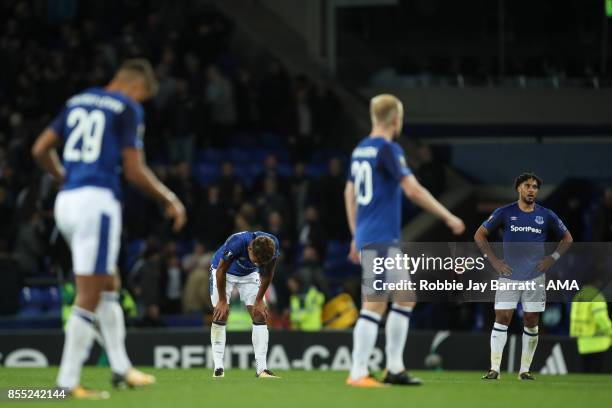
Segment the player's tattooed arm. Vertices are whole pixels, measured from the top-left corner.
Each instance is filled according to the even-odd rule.
[[[222,322],[226,321],[229,310],[226,294],[226,274],[229,267],[232,263],[221,259],[216,270],[216,283],[218,296],[218,300],[217,304],[214,309],[213,316],[213,320],[216,321]]]
[[[478,247],[494,268],[501,276],[508,276],[512,273],[512,269],[501,259],[498,258],[493,251],[490,245],[487,237],[489,232],[484,226],[480,226],[476,232],[474,236],[474,241]]]
[[[31,150],[32,155],[39,165],[42,168],[48,172],[61,184],[64,180],[65,171],[59,158],[56,148],[60,143],[60,139],[57,133],[51,128],[46,128],[38,137]]]

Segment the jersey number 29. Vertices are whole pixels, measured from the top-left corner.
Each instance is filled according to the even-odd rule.
[[[372,199],[373,193],[372,170],[370,163],[366,161],[354,161],[351,166],[351,172],[354,179],[356,200],[359,205],[368,205]]]
[[[102,140],[105,124],[105,116],[103,112],[97,109],[90,112],[82,108],[76,108],[70,111],[67,120],[67,124],[72,130],[68,136],[64,150],[63,156],[66,161],[90,163],[97,161],[100,155]],[[80,148],[75,147],[80,139],[82,143]]]

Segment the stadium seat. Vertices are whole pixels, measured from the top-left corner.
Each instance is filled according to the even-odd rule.
[[[220,167],[216,164],[210,164],[207,163],[195,165],[193,171],[193,175],[198,184],[202,186],[206,186],[214,183],[220,179],[221,173]]]
[[[306,175],[310,177],[317,178],[319,178],[328,173],[328,167],[326,163],[311,163],[306,166]]]
[[[284,178],[289,178],[293,176],[293,168],[290,164],[284,163],[279,163],[277,166],[277,171],[280,176]]]
[[[247,163],[251,160],[251,156],[249,150],[244,148],[232,148],[227,151],[226,157],[235,165]]]
[[[219,164],[224,161],[226,155],[224,151],[219,149],[211,148],[199,150],[196,153],[196,163],[201,164]]]

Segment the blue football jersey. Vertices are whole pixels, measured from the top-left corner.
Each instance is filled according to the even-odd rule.
[[[62,157],[66,173],[63,189],[68,190],[88,186],[108,188],[119,198],[120,194],[120,181],[122,150],[127,147],[143,148],[144,114],[142,106],[121,93],[107,91],[101,88],[90,88],[70,98],[50,126],[62,138],[64,145]]]
[[[509,279],[520,280],[527,280],[532,279],[540,275],[536,268],[539,262],[545,254],[545,243],[552,239],[559,240],[568,229],[554,212],[537,204],[532,212],[525,212],[520,209],[518,203],[516,202],[494,210],[493,214],[482,224],[490,233],[502,227],[504,247],[503,245],[504,260],[513,271]]]
[[[401,178],[413,174],[406,164],[403,150],[396,142],[389,142],[382,137],[367,137],[359,143],[352,153],[350,167],[350,179],[354,184],[357,208],[356,221],[355,241],[358,250],[371,243],[388,243],[400,241],[401,233],[401,205],[402,193],[400,185]]]
[[[230,236],[221,247],[216,250],[211,262],[211,267],[216,270],[221,259],[227,262],[232,262],[227,272],[229,274],[237,276],[245,276],[255,272],[259,272],[259,268],[252,263],[248,255],[248,245],[256,238],[260,236],[266,236],[271,238],[274,242],[276,250],[274,255],[274,259],[280,256],[280,247],[278,239],[273,235],[265,232],[257,231],[255,232],[243,231]]]

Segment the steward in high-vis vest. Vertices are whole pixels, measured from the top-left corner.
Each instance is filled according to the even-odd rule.
[[[600,291],[595,286],[584,286],[580,292],[575,296],[571,306],[570,327],[570,336],[577,338],[578,351],[582,359],[582,372],[600,372],[603,370],[604,354],[609,348],[612,342],[612,323],[609,317],[606,300]]]
[[[309,331],[317,331],[322,329],[322,307],[325,301],[324,295],[313,286],[312,286],[304,293],[291,295],[290,300],[290,317],[292,328],[296,330]]]

